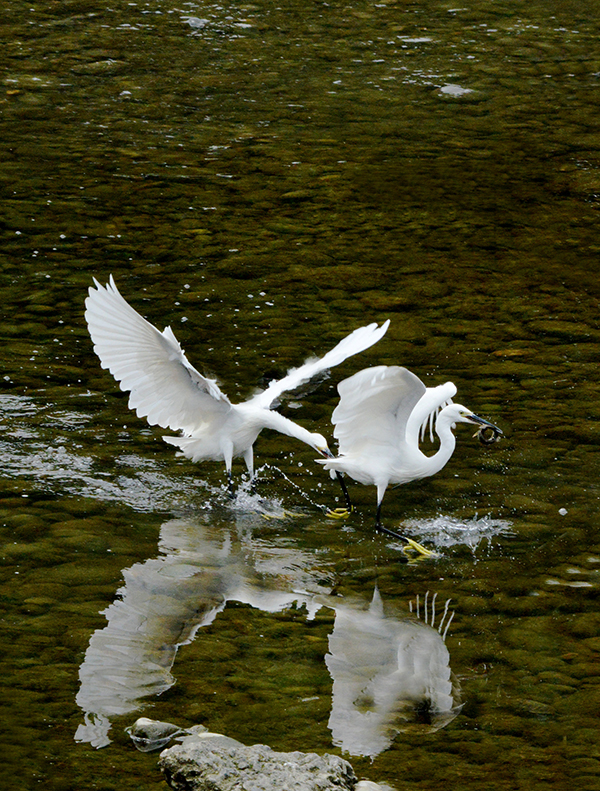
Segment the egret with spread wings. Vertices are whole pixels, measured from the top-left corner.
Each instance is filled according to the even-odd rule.
[[[383,337],[389,326],[389,319],[379,328],[376,323],[356,329],[320,359],[309,360],[243,403],[233,404],[221,390],[215,380],[205,377],[190,364],[170,327],[161,332],[133,309],[121,295],[111,275],[108,285],[103,286],[95,279],[87,297],[85,316],[94,347],[103,368],[107,368],[119,383],[121,390],[130,392],[129,407],[150,424],[181,431],[181,437],[162,437],[166,442],[179,448],[185,456],[195,462],[203,460],[224,460],[227,472],[230,491],[232,491],[232,461],[234,457],[243,457],[251,477],[254,473],[253,458],[253,445],[262,428],[270,428],[300,440],[326,456],[331,456],[326,439],[320,434],[311,432],[272,409],[281,395],[296,388],[351,356],[369,348]]]
[[[344,473],[362,484],[377,486],[376,529],[414,545],[412,541],[383,526],[381,522],[381,509],[383,497],[389,484],[397,485],[434,475],[444,467],[454,452],[456,441],[452,429],[459,422],[479,425],[478,436],[486,445],[500,438],[503,431],[463,406],[451,402],[458,388],[451,382],[428,389],[419,378],[405,368],[396,366],[379,366],[362,370],[339,383],[340,402],[333,412],[334,436],[340,445],[338,457],[317,460],[335,476]],[[418,446],[428,427],[432,440],[434,429],[440,441],[438,451],[428,457]],[[350,508],[350,498],[346,495],[346,504]]]

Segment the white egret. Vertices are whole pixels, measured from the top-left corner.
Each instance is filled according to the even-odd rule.
[[[233,404],[218,386],[216,380],[205,377],[190,364],[170,327],[166,327],[162,333],[132,308],[121,295],[111,274],[109,283],[104,287],[94,278],[95,287],[89,287],[85,316],[94,347],[103,368],[107,368],[119,383],[122,391],[130,391],[128,406],[150,424],[181,431],[182,437],[162,437],[166,442],[179,448],[185,456],[195,462],[203,460],[224,460],[232,493],[232,459],[242,455],[251,478],[254,474],[253,461],[253,444],[263,428],[270,428],[300,440],[327,457],[332,455],[322,434],[312,433],[272,409],[283,393],[294,389],[351,356],[369,348],[383,337],[389,326],[389,319],[380,327],[375,323],[357,329],[345,338],[322,358],[309,360],[243,403]]]
[[[478,434],[486,444],[502,436],[501,430],[463,406],[451,402],[458,388],[451,382],[428,389],[418,377],[403,367],[393,366],[379,366],[362,370],[339,383],[340,402],[333,412],[334,436],[338,441],[339,453],[337,457],[317,460],[334,476],[344,473],[362,484],[376,486],[377,492],[376,529],[400,539],[414,547],[414,542],[383,526],[381,522],[381,506],[386,489],[390,484],[397,485],[432,476],[441,470],[451,458],[456,442],[452,429],[459,422],[475,424],[480,427]],[[428,426],[432,441],[434,428],[440,440],[439,449],[429,457],[421,451],[419,444]],[[349,497],[345,491],[347,508],[351,508]],[[492,436],[484,436],[483,431],[492,432]]]

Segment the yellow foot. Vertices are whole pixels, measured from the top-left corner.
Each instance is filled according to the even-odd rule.
[[[436,554],[430,550],[429,550],[417,542],[412,539],[405,537],[406,545],[403,551],[406,553],[407,550],[412,550],[416,552],[424,557],[432,557]]]
[[[348,518],[352,510],[346,508],[340,507],[333,509],[327,509],[326,514],[327,517],[337,519],[344,519]]]

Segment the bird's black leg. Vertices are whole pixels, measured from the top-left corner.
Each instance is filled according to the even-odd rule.
[[[380,532],[390,536],[398,539],[406,543],[407,539],[401,535],[385,527],[381,522],[381,501],[377,507],[375,525],[375,529]]]
[[[336,470],[336,476],[341,486],[345,502],[345,508],[327,509],[327,517],[342,519],[347,518],[353,509],[350,497],[342,473]]]
[[[426,557],[432,555],[433,553],[412,539],[404,536],[384,526],[381,522],[381,503],[379,503],[377,507],[375,527],[376,530],[399,540],[403,542],[406,546],[406,548],[412,548],[420,554]]]
[[[338,471],[336,471],[336,476],[341,486],[347,510],[351,512],[353,507],[349,493],[342,474]]]
[[[375,525],[377,531],[385,534],[400,540],[404,542],[405,544],[409,541],[407,537],[405,537],[398,533],[386,527],[379,523]]]

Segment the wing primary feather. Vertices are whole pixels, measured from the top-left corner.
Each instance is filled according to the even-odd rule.
[[[318,375],[342,363],[348,358],[369,348],[381,339],[386,333],[390,323],[389,318],[380,327],[374,323],[358,328],[347,336],[321,358],[313,358],[306,361],[303,365],[289,371],[282,379],[271,382],[265,390],[255,395],[251,400],[254,405],[270,409],[283,392],[293,390]]]
[[[150,424],[190,433],[210,419],[222,414],[232,408],[229,399],[219,388],[215,380],[205,377],[191,365],[170,327],[166,327],[162,333],[145,319],[122,297],[111,275],[106,286],[102,286],[95,277],[87,298],[85,316],[94,347],[103,368],[108,369],[119,383],[122,390],[130,392],[129,405],[141,417],[145,417]]]

